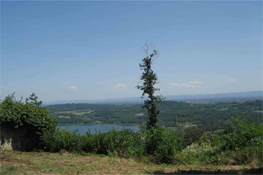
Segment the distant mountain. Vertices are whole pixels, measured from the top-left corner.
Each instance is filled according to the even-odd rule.
[[[204,94],[188,95],[172,96],[168,96],[167,95],[166,100],[171,101],[191,101],[210,100],[240,100],[258,99],[262,99],[263,95],[263,91],[250,91],[246,92],[242,92],[226,93],[208,94]]]
[[[59,104],[76,103],[82,103],[99,104],[126,104],[124,103],[128,104],[139,103],[143,103],[143,99],[142,101],[141,97],[129,97],[125,98],[111,99],[95,100],[75,100],[55,101],[44,103],[43,102],[43,106],[51,105],[55,104]]]
[[[258,100],[262,99],[263,95],[263,91],[249,91],[247,92],[241,92],[227,93],[207,94],[186,95],[170,96],[166,96],[165,99],[167,101],[208,101],[215,100],[213,101],[222,100],[254,100],[258,99]],[[45,103],[42,105],[44,106],[56,104],[78,103],[102,104],[126,104],[139,103],[143,103],[143,99],[139,97],[129,97],[127,98],[112,99],[96,100],[76,100],[60,101],[56,101]]]

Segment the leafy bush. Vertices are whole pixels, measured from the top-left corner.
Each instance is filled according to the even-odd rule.
[[[185,132],[184,140],[186,145],[188,146],[200,140],[200,139],[203,134],[201,130],[199,128],[195,127],[189,127],[191,128],[187,128]]]
[[[28,145],[27,150],[31,150],[37,148],[42,148],[42,139],[41,141],[42,135],[46,132],[54,132],[57,124],[53,117],[46,108],[40,107],[42,103],[41,101],[37,101],[37,97],[33,92],[28,99],[27,97],[25,104],[21,101],[23,100],[17,101],[15,98],[14,94],[8,96],[1,102],[0,107],[0,121],[1,125],[7,127],[11,130],[15,128],[26,128],[26,134],[29,140],[29,144]]]
[[[58,152],[62,150],[65,150],[69,152],[80,152],[81,150],[81,144],[80,135],[78,130],[70,131],[67,129],[62,128],[58,128],[54,131],[56,132],[45,132],[43,135],[44,149],[48,151],[54,152]]]
[[[144,150],[145,146],[140,134],[132,132],[131,130],[127,130],[117,131],[113,129],[106,133],[101,133],[91,134],[87,132],[83,135],[79,134],[78,130],[72,131],[72,132],[67,129],[58,129],[53,133],[48,133],[48,132],[44,134],[43,139],[45,142],[45,150],[49,151],[56,152],[63,150],[70,152],[82,152],[98,154],[103,154],[112,156],[127,157],[142,157],[145,152]]]
[[[101,133],[91,134],[88,132],[86,132],[82,137],[81,135],[82,147],[82,151],[90,153],[101,154],[107,154],[107,147],[104,143],[105,137],[107,133]]]
[[[251,163],[255,161],[255,164],[262,166],[263,164],[263,141],[262,136],[260,137],[254,138],[253,141],[249,142],[246,148],[243,149],[243,151],[248,153],[247,156],[247,162],[245,163]]]
[[[239,118],[234,118],[231,124],[228,121],[229,127],[225,132],[218,135],[212,134],[209,138],[211,139],[202,139],[200,144],[196,142],[184,149],[180,155],[180,159],[179,162],[185,164],[193,164],[197,162],[203,162],[217,164],[244,164],[253,163],[259,165],[263,163],[262,159],[263,151],[263,142],[262,135],[263,133],[262,124],[258,124],[246,122]]]
[[[240,118],[233,118],[233,122],[231,126],[231,127],[228,128],[225,133],[222,137],[224,142],[224,144],[222,148],[223,150],[227,149],[234,150],[241,150],[246,147],[249,146],[257,145],[260,140],[262,140],[263,132],[263,125],[262,123],[258,124],[246,122],[244,122],[244,120]]]
[[[181,154],[181,158],[180,163],[187,164],[193,164],[197,162],[203,162],[211,164],[211,163],[216,164],[220,164],[221,162],[218,156],[216,156],[216,153],[214,148],[212,147],[211,142],[209,139],[205,139],[198,143],[194,143],[183,150]]]
[[[82,147],[82,150],[86,152],[91,152],[99,154],[104,154],[112,156],[127,157],[131,157],[133,156],[140,157],[144,155],[144,143],[139,133],[135,133],[129,129],[118,131],[117,132],[114,128],[106,133],[98,133],[94,134],[86,133],[83,137],[82,135],[82,139],[84,143]]]
[[[152,154],[156,163],[173,163],[174,155],[182,149],[182,139],[176,136],[176,134],[167,130],[164,128],[157,128],[159,129],[152,128],[151,130],[147,130],[145,134],[146,134],[145,139],[147,150],[150,146],[150,150],[154,150],[154,152]]]
[[[103,143],[107,144],[107,153],[112,153],[116,152],[119,157],[129,157],[133,156],[140,157],[144,155],[144,143],[142,139],[141,140],[141,136],[139,133],[135,133],[131,130],[129,129],[118,131],[117,131],[114,129],[113,129],[107,133],[105,138],[105,142]]]

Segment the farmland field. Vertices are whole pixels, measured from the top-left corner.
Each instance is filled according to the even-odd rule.
[[[224,129],[225,122],[233,117],[241,117],[248,121],[262,122],[262,100],[255,100],[253,101],[242,101],[199,103],[165,101],[160,107],[161,114],[160,112],[161,125],[169,127],[173,127],[180,126],[185,127],[196,126],[208,130],[215,130]],[[104,124],[131,125],[141,125],[147,121],[147,111],[143,109],[141,104],[121,104],[117,105],[101,104],[63,104],[59,105],[52,105],[47,107],[59,122],[59,125],[81,125]],[[212,121],[214,125],[211,126]]]

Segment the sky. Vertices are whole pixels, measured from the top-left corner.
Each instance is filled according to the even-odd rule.
[[[135,87],[140,83],[141,70],[139,64],[145,56],[142,47],[146,42],[154,44],[159,56],[153,65],[153,69],[159,80],[157,85],[162,95],[205,94],[262,90],[262,1],[224,1],[210,2],[206,1],[148,2],[131,1],[71,2],[37,2],[1,1],[1,95],[1,99],[14,92],[16,98],[27,97],[33,92],[44,102],[60,100],[89,100],[134,97],[141,96],[142,92]]]

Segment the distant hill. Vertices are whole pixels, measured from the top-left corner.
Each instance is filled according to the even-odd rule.
[[[262,99],[263,93],[263,91],[249,91],[247,92],[242,92],[226,93],[208,94],[204,94],[188,95],[172,96],[168,96],[167,95],[166,100],[171,101],[191,101],[210,100],[247,100]]]
[[[81,103],[98,104],[120,104],[127,103],[125,104],[134,103],[143,103],[143,99],[142,101],[141,97],[130,97],[126,98],[112,99],[95,100],[71,100],[59,101],[55,101],[44,103],[43,104],[44,106],[56,104],[60,104],[77,103]]]
[[[165,99],[167,101],[204,101],[233,100],[249,100],[262,99],[263,95],[263,91],[249,91],[247,92],[241,92],[227,93],[207,94],[186,95],[170,96],[166,96]],[[143,100],[139,97],[130,97],[126,98],[113,99],[95,100],[75,100],[59,101],[55,101],[42,104],[45,106],[48,105],[57,104],[78,103],[102,104],[121,104],[125,103],[128,104],[139,103],[143,103]]]

